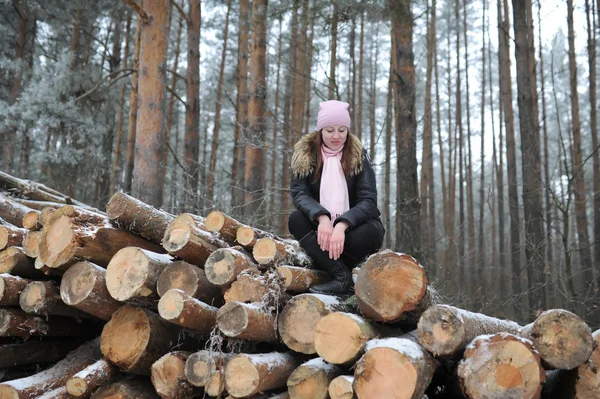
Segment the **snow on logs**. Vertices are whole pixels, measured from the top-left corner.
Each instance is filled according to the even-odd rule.
[[[198,266],[203,266],[210,255],[219,248],[224,248],[229,246],[226,242],[213,233],[208,232],[200,228],[193,217],[185,215],[180,215],[171,222],[165,232],[162,242],[163,247],[166,251],[179,258]]]
[[[546,366],[550,368],[570,370],[580,365],[590,358],[594,347],[594,342],[591,329],[581,318],[571,312],[561,309],[553,309],[544,312],[538,316],[534,322],[523,327],[518,334],[531,340]]]
[[[176,217],[162,210],[159,210],[141,201],[122,192],[118,192],[112,196],[107,205],[106,212],[111,222],[118,227],[135,233],[155,243],[160,244],[162,240],[169,223]]]
[[[275,315],[267,312],[259,306],[255,304],[248,304],[236,302],[229,302],[219,309],[217,316],[217,324],[221,332],[228,337],[260,342],[277,342],[277,331]]]
[[[0,251],[8,247],[17,246],[21,246],[24,238],[28,230],[15,226],[9,223],[5,222],[0,218]]]
[[[374,339],[367,344],[365,353],[356,364],[354,379],[354,389],[358,398],[399,399],[420,399],[429,385],[439,364],[428,352],[415,342],[415,338],[409,335],[398,338]]]
[[[422,315],[418,324],[419,343],[435,356],[450,357],[461,354],[468,344],[477,336],[505,332],[517,334],[521,326],[514,322],[495,318],[446,305],[435,305],[426,310]]]
[[[157,294],[162,297],[167,292],[172,289],[178,289],[195,298],[208,304],[215,306],[220,306],[223,302],[223,295],[221,289],[210,282],[205,271],[199,267],[183,261],[174,261],[166,267],[160,275],[157,284]]]
[[[110,320],[103,329],[101,337],[101,349],[104,356],[122,371],[135,374],[149,375],[151,365],[163,355],[169,352],[176,343],[182,351],[197,344],[198,337],[186,336],[180,328],[163,320],[153,312],[130,305],[125,305],[115,312]]]
[[[218,309],[199,300],[190,296],[181,290],[173,289],[165,293],[158,303],[158,310],[161,317],[167,321],[190,329],[202,333],[208,333],[212,330],[216,323]]]
[[[533,399],[540,398],[546,374],[541,364],[541,360],[531,341],[516,336],[508,333],[499,333],[499,334],[479,336],[466,347],[463,359],[460,363],[458,369],[458,377],[464,393],[471,398],[512,398]]]
[[[347,306],[338,298],[333,296],[317,294],[301,294],[294,297],[285,305],[278,318],[278,331],[281,338],[287,347],[294,351],[306,354],[314,354],[316,351],[314,343],[316,327],[323,317],[335,311],[347,311]]]
[[[48,369],[29,377],[0,383],[0,398],[29,399],[37,398],[46,392],[63,386],[69,378],[94,362],[101,357],[98,338],[81,346],[77,349],[69,354],[66,358],[58,362],[53,366]]]
[[[417,322],[422,312],[437,301],[435,291],[428,286],[424,268],[411,256],[388,250],[384,250],[369,257],[359,270],[355,289],[358,306],[364,316],[374,321],[391,323],[406,320]]]
[[[85,399],[89,398],[94,391],[99,387],[107,384],[118,378],[118,368],[104,358],[101,358],[94,363],[88,366],[68,379],[65,386],[69,394],[77,398]]]
[[[4,195],[0,194],[0,218],[13,225],[17,227],[22,228],[23,227],[22,222],[24,216],[33,209],[19,203],[11,198]]]
[[[304,363],[294,370],[287,380],[288,393],[291,399],[329,399],[328,393],[329,387],[332,380],[342,374],[343,369],[338,366],[326,363],[322,358],[315,358]]]
[[[193,385],[188,382],[185,376],[185,364],[190,354],[184,351],[169,352],[153,363],[151,370],[151,380],[156,392],[163,398],[176,399],[185,399],[194,397],[201,391]]]
[[[118,301],[130,301],[142,304],[154,303],[158,296],[156,289],[158,278],[165,268],[173,262],[173,258],[169,255],[156,253],[135,247],[127,247],[120,250],[113,256],[108,265],[106,271],[106,286],[111,296]]]
[[[292,373],[302,362],[293,353],[283,353],[275,352],[264,354],[240,354],[231,359],[227,364],[225,368],[225,388],[230,395],[237,398],[241,398],[248,397],[260,392],[285,387],[288,378]]]
[[[75,258],[88,260],[101,266],[107,266],[114,255],[121,249],[133,246],[160,253],[165,252],[160,246],[128,231],[114,227],[109,221],[108,217],[98,214],[69,206],[65,206],[54,212],[49,223],[45,225],[42,231],[42,239],[40,245],[40,256],[44,264],[52,268],[67,267],[68,262]]]

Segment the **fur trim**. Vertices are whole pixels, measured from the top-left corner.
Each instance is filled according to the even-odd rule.
[[[315,131],[305,135],[295,144],[291,165],[293,174],[298,178],[306,178],[315,172],[316,168],[316,142],[319,132]],[[349,176],[352,177],[357,175],[362,171],[364,163],[364,149],[359,139],[350,132],[347,139],[348,141],[346,145],[350,145],[350,150],[349,154],[351,158]]]

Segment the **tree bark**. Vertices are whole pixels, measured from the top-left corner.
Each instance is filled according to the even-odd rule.
[[[123,186],[124,193],[130,193],[131,191],[134,166],[136,141],[136,133],[138,109],[138,94],[139,84],[138,86],[139,76],[141,38],[141,34],[143,27],[143,22],[142,18],[138,16],[134,44],[132,66],[133,71],[131,77],[131,89],[129,101],[129,111],[127,127],[127,140],[125,164],[125,172]]]
[[[22,219],[31,209],[11,199],[0,194],[0,218],[4,219],[7,222],[17,227],[22,228]]]
[[[47,317],[51,315],[56,315],[77,318],[87,315],[86,314],[64,303],[61,298],[59,286],[53,281],[32,281],[22,291],[19,298],[19,305],[26,313],[39,315]]]
[[[277,273],[284,279],[284,287],[287,292],[300,293],[307,292],[311,286],[325,283],[331,280],[331,276],[326,272],[316,269],[311,269],[303,267],[281,265],[276,268]]]
[[[202,393],[201,391],[187,381],[185,374],[185,363],[189,356],[189,352],[177,351],[166,354],[155,362],[151,368],[151,377],[152,383],[156,391],[162,398],[169,399],[182,399],[191,398]]]
[[[413,45],[412,47],[413,24],[410,0],[389,1],[390,11],[392,15],[393,32],[395,47],[394,77],[395,77],[394,87],[396,95],[395,107],[398,169],[397,178],[396,232],[397,248],[402,251],[419,257],[422,249],[420,227],[420,205],[417,181],[415,91],[415,77]]]
[[[149,379],[140,377],[132,377],[107,385],[100,388],[92,395],[92,399],[156,399],[160,398],[156,393]]]
[[[190,355],[186,361],[185,370],[186,377],[191,384],[200,387],[202,387],[210,384],[212,379],[217,378],[220,380],[223,374],[226,364],[237,354],[233,353],[217,353],[206,350],[201,350]]]
[[[211,283],[207,277],[205,270],[183,261],[175,261],[166,267],[160,275],[157,284],[157,294],[162,297],[168,290],[174,289],[178,289],[193,297],[210,305],[215,306],[220,306],[223,302],[223,296],[220,288]]]
[[[336,80],[337,48],[338,24],[338,10],[337,3],[333,3],[333,12],[331,24],[331,50],[330,65],[329,74],[328,97],[330,99],[334,99],[340,96],[336,93],[338,93]],[[302,33],[304,36],[304,44],[306,41],[306,29]],[[303,46],[303,50],[306,48]],[[304,16],[304,10],[303,13]]]
[[[31,281],[31,280],[9,274],[0,274],[0,306],[19,306],[19,296],[23,290]]]
[[[358,99],[357,108],[358,106],[356,124],[355,128],[355,132],[358,138],[362,140],[363,112],[363,85],[364,77],[363,79],[364,71],[364,29],[365,31],[364,11],[361,11],[360,20],[359,52],[358,79]]]
[[[217,325],[220,331],[225,335],[232,338],[261,342],[275,342],[278,340],[277,335],[277,325],[275,315],[267,312],[260,307],[254,304],[248,304],[237,302],[229,302],[220,308],[217,314]]]
[[[168,43],[168,0],[145,2],[144,6],[151,17],[151,21],[145,24],[141,34],[138,97],[138,115],[136,128],[135,163],[133,171],[132,188],[133,196],[150,205],[157,207],[162,206],[163,200],[164,175],[162,171],[164,159],[166,131],[166,116],[165,111],[166,95],[166,62]]]
[[[302,266],[308,266],[312,265],[312,259],[306,254],[297,241],[287,240],[280,240],[273,238],[266,237],[257,241],[257,242],[252,251],[254,259],[261,265],[274,264],[288,264]]]
[[[200,229],[196,225],[192,225],[183,221],[174,220],[169,226],[165,234],[163,241],[163,247],[171,254],[190,263],[202,267],[213,252],[220,248],[224,248],[229,247],[227,243],[213,234]]]
[[[17,276],[34,279],[38,279],[44,277],[43,273],[35,268],[33,259],[27,257],[22,248],[18,247],[8,247],[8,248],[0,252],[0,273],[6,273]]]
[[[50,364],[55,363],[65,358],[68,353],[82,345],[82,340],[74,339],[64,341],[47,339],[43,341],[29,340],[31,341],[6,344],[1,346],[2,354],[2,359],[0,362],[0,368],[4,369],[19,366],[42,364]]]
[[[23,242],[24,237],[27,237],[28,231],[24,229],[19,228],[11,224],[4,222],[0,218],[0,251],[8,247],[17,246],[21,246]]]
[[[232,218],[221,212],[217,211],[213,211],[207,216],[205,221],[206,229],[211,232],[218,233],[229,243],[232,245],[235,245],[237,234],[237,230],[244,225],[238,221]]]

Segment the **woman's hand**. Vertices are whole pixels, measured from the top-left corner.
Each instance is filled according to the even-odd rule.
[[[329,250],[330,258],[336,260],[340,257],[344,249],[345,236],[345,232],[349,227],[346,222],[340,222],[336,224],[336,225],[331,236],[329,244]]]
[[[322,215],[318,217],[319,223],[317,231],[317,239],[319,245],[323,251],[327,251],[329,247],[329,242],[333,231],[333,227],[332,227],[330,218],[326,215]]]

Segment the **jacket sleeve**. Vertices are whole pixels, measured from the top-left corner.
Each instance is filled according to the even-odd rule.
[[[349,228],[353,228],[364,223],[369,220],[380,216],[380,212],[377,206],[377,198],[376,179],[374,171],[365,152],[363,169],[356,177],[357,200],[356,205],[340,216],[335,220],[334,225],[342,221],[348,222]]]
[[[296,208],[304,213],[314,224],[318,224],[317,218],[322,215],[326,215],[331,218],[330,214],[311,194],[309,177],[301,178],[297,178],[293,175],[292,175],[290,191],[293,199],[293,204]]]

